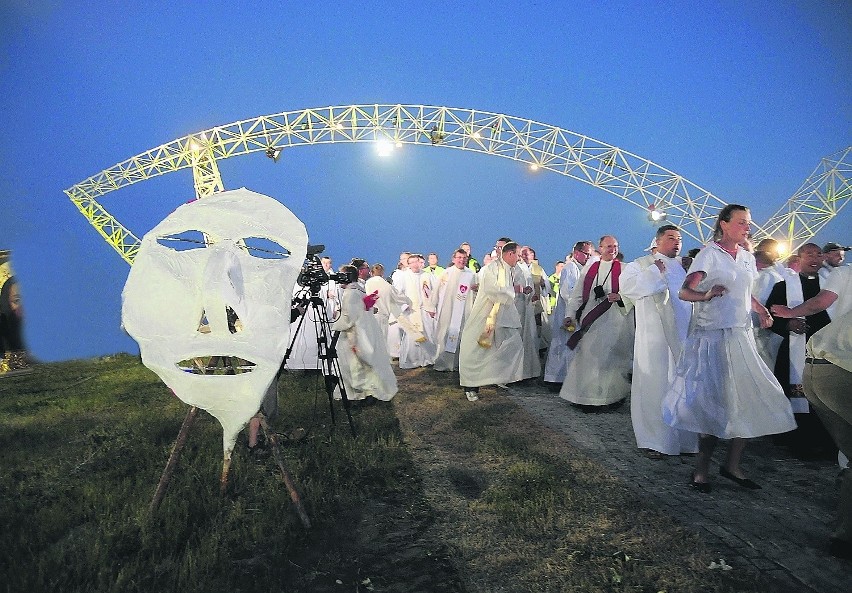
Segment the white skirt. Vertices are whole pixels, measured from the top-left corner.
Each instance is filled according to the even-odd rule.
[[[663,419],[669,425],[679,429],[726,438],[749,438],[786,432],[797,428],[790,404],[779,383],[759,356],[751,328],[730,328],[716,330],[692,329],[677,364],[673,381],[669,386],[663,401]]]

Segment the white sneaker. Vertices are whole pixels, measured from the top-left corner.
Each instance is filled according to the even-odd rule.
[[[501,389],[507,390],[509,389],[508,385],[504,384],[496,384],[497,387]]]
[[[465,390],[465,394],[467,398],[468,401],[473,402],[478,401],[479,398],[477,393],[475,391],[471,390]]]

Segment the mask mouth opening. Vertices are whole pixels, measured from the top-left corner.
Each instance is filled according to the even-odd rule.
[[[199,356],[179,361],[176,365],[180,370],[188,373],[198,375],[213,376],[236,375],[252,372],[256,366],[254,362],[234,356],[214,355],[208,356]]]

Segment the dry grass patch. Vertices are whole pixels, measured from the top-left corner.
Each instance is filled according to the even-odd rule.
[[[439,530],[455,551],[460,572],[470,592],[543,592],[590,591],[679,592],[766,591],[766,582],[758,586],[755,576],[739,571],[735,574],[707,570],[711,558],[699,539],[659,512],[647,508],[626,487],[568,444],[563,436],[538,424],[532,417],[494,389],[483,388],[479,402],[469,403],[458,386],[457,375],[423,369],[399,372],[403,391],[394,403],[403,432],[423,477],[426,496],[439,516]]]

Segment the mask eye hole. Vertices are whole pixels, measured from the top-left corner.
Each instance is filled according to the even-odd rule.
[[[242,246],[251,256],[263,259],[283,260],[289,258],[290,254],[289,250],[273,240],[261,237],[248,237],[241,240]]]
[[[203,233],[197,230],[189,230],[179,233],[160,237],[156,240],[159,244],[174,251],[180,252],[192,250],[206,247],[207,242]]]

